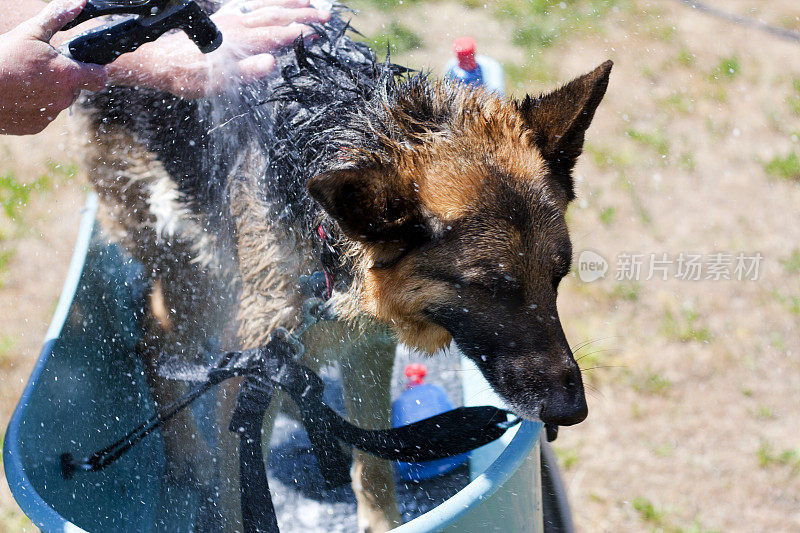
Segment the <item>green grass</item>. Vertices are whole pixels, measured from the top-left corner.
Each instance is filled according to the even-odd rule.
[[[633,206],[636,213],[639,217],[642,223],[647,226],[651,226],[653,221],[652,215],[645,205],[635,188],[632,182],[620,175],[619,183],[623,190],[627,191],[630,195]]]
[[[385,54],[388,48],[391,54],[400,54],[415,49],[424,47],[424,40],[409,27],[398,22],[391,22],[385,32],[379,34],[371,38],[367,39],[367,43],[379,54]]]
[[[0,260],[0,288],[2,288],[5,284],[8,273],[9,265],[15,254],[15,250],[3,244],[3,239],[0,238]]]
[[[631,150],[625,147],[621,147],[614,149],[594,145],[590,143],[586,143],[585,149],[591,156],[595,164],[602,169],[615,169],[620,170],[626,167],[632,166],[636,161],[635,153]]]
[[[32,181],[24,183],[17,179],[14,173],[10,172],[0,176],[0,289],[6,283],[10,263],[14,256],[15,250],[13,243],[9,242],[9,232],[12,236],[25,228],[25,211],[33,193],[46,193],[51,191],[55,183],[73,179],[79,170],[75,164],[62,164],[50,161],[46,165],[48,171]]]
[[[761,468],[768,468],[772,466],[787,467],[794,476],[800,473],[800,452],[796,449],[786,449],[778,453],[776,453],[768,442],[762,441],[756,453],[757,455],[758,463]]]
[[[657,445],[651,447],[654,454],[660,457],[666,457],[672,454],[672,453],[677,447],[674,442],[668,442]]]
[[[782,333],[777,331],[770,332],[770,345],[779,350],[780,351],[786,351],[786,342],[784,337]]]
[[[10,532],[33,532],[38,530],[26,516],[19,509],[10,507],[0,510],[0,530]]]
[[[52,161],[48,161],[46,165],[51,174],[52,174],[56,177],[64,179],[72,179],[78,174],[78,166],[73,163],[60,163]]]
[[[648,394],[662,396],[667,396],[672,389],[673,383],[668,378],[657,373],[650,372],[645,378],[633,382],[633,387],[635,391]]]
[[[682,308],[678,316],[674,315],[671,311],[667,310],[664,315],[661,328],[662,333],[669,338],[683,342],[710,342],[713,337],[710,331],[707,327],[702,327],[697,324],[699,315],[693,308]]]
[[[551,46],[555,41],[558,35],[556,30],[548,30],[538,26],[531,25],[521,27],[514,31],[512,39],[513,44],[527,48],[545,48]]]
[[[792,180],[800,180],[800,159],[796,152],[792,151],[787,156],[776,156],[764,164],[764,168],[766,173],[771,176],[783,179]]]
[[[577,355],[579,366],[581,369],[583,381],[597,387],[602,382],[603,378],[603,371],[614,365],[609,365],[608,351],[601,349],[589,349],[589,351]]]
[[[638,513],[642,520],[657,526],[663,526],[665,513],[661,510],[657,509],[655,505],[648,499],[643,497],[637,497],[631,502],[633,507]]]
[[[565,470],[570,470],[579,461],[579,453],[573,448],[566,448],[555,445],[553,449],[556,455],[559,465]]]
[[[789,256],[778,260],[788,274],[793,274],[800,273],[800,249],[794,249]]]
[[[671,24],[661,22],[661,18],[652,19],[651,17],[649,23],[645,24],[645,30],[649,37],[657,41],[670,42],[674,40],[676,32],[676,28]]]
[[[13,337],[6,335],[0,337],[0,364],[4,365],[10,362],[12,357],[12,351],[16,345],[16,341]]]
[[[638,143],[648,147],[657,152],[662,158],[666,158],[670,150],[670,145],[663,130],[657,130],[654,132],[643,132],[631,128],[626,131],[626,135]]]
[[[534,86],[548,83],[552,81],[551,76],[552,70],[544,58],[538,56],[535,58],[531,58],[530,62],[522,64],[512,63],[503,63],[504,74],[509,93],[521,95],[531,92],[538,94]]]
[[[687,66],[691,66],[695,64],[697,56],[685,48],[681,48],[678,52],[676,59],[681,65]]]
[[[617,212],[617,208],[612,206],[613,207],[607,207],[602,210],[599,216],[600,220],[604,225],[609,226],[613,223],[616,217]]]
[[[667,519],[667,511],[660,509],[648,498],[638,497],[633,499],[631,503],[634,509],[639,515],[640,519],[651,526],[654,533],[718,533],[717,530],[712,530],[704,527],[698,519],[695,519],[691,525],[684,527],[676,525]]]
[[[710,86],[705,90],[704,95],[705,98],[719,104],[726,104],[728,101],[728,93],[725,87],[721,85],[717,85],[715,86]],[[706,125],[709,132],[716,135],[719,133],[721,126],[717,125],[712,117],[707,117],[706,121]]]
[[[693,112],[695,108],[693,98],[690,97],[679,91],[677,91],[659,101],[664,106],[669,108],[670,110],[684,114],[689,114]]]
[[[17,506],[12,504],[8,506],[3,506],[0,510],[0,531],[13,532],[18,532],[31,531],[29,532],[39,531],[21,511]],[[4,446],[5,432],[0,429],[0,446]],[[2,458],[0,455],[0,466],[2,463]]]
[[[693,155],[690,153],[683,153],[680,157],[678,163],[679,168],[688,172],[692,172],[696,169],[696,164]]]
[[[790,109],[792,113],[796,115],[800,115],[800,78],[796,78],[792,80],[792,84],[794,92],[786,98],[786,102]]]
[[[761,420],[772,420],[776,418],[774,411],[771,406],[765,405],[760,405],[752,412],[753,416]]]
[[[28,183],[23,183],[18,180],[13,173],[8,173],[4,175],[0,175],[0,209],[7,218],[13,221],[19,221],[26,206],[33,191],[46,192],[51,191],[53,184],[53,177],[49,174],[45,174]],[[60,175],[64,172],[60,167],[47,166],[52,171],[57,168]]]
[[[624,3],[618,0],[574,0],[567,2],[556,0],[501,0],[487,4],[493,6],[493,14],[509,28],[512,34],[512,42],[529,52],[540,51],[554,45],[563,38],[579,32],[594,29],[596,21],[600,19],[610,10]],[[469,0],[467,4],[471,8],[474,4],[474,0]]]
[[[5,217],[13,221],[17,220],[22,210],[27,204],[32,188],[30,185],[20,183],[13,174],[7,174],[0,177],[0,207]]]
[[[373,8],[384,12],[388,12],[405,8],[413,4],[420,3],[424,0],[354,0],[348,3],[351,7],[364,9],[365,8]]]
[[[642,77],[650,81],[654,81],[657,76],[656,70],[652,67],[648,65],[644,65],[640,67],[640,73]]]
[[[682,527],[677,527],[673,529],[667,529],[667,531],[674,531],[674,533],[719,533],[719,530],[713,529],[709,529],[704,526],[696,519],[691,525],[686,528]]]
[[[781,293],[779,290],[775,289],[773,291],[773,295],[786,309],[788,311],[793,314],[800,314],[800,297]]]
[[[641,283],[633,281],[635,282],[620,282],[616,284],[610,295],[615,298],[631,302],[635,302],[639,300],[641,291]]]
[[[711,80],[731,80],[738,76],[741,72],[741,66],[738,58],[735,54],[731,56],[720,58],[719,63],[715,66],[710,75]]]

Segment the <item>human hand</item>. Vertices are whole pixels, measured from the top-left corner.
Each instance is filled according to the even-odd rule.
[[[52,36],[81,12],[87,0],[54,0],[35,16],[4,34],[0,40],[0,133],[20,135],[39,133],[63,110],[73,103],[82,89],[97,91],[105,87],[107,80],[106,70],[102,66],[79,63],[58,53],[49,43]]]
[[[223,36],[223,45],[211,54],[202,54],[195,44],[182,32],[163,36],[154,42],[143,45],[135,52],[122,56],[108,67],[114,84],[139,85],[169,92],[185,98],[195,98],[218,94],[231,87],[267,77],[275,69],[275,59],[271,53],[289,45],[301,34],[309,34],[313,31],[307,24],[328,22],[331,11],[311,8],[309,0],[247,0],[229,2],[211,17]]]

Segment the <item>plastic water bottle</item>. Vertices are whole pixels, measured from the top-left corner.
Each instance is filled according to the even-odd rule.
[[[505,91],[504,77],[502,67],[498,62],[486,56],[475,54],[476,44],[473,38],[464,36],[454,40],[453,48],[456,58],[450,61],[446,67],[445,78],[468,84],[482,85],[488,89],[502,95]]]
[[[428,384],[423,381],[427,373],[425,365],[416,363],[408,365],[405,369],[405,375],[409,379],[406,390],[392,404],[392,423],[394,427],[398,427],[422,420],[453,409],[453,405],[443,388],[436,384]],[[406,481],[428,479],[447,472],[467,461],[467,454],[462,454],[454,457],[422,462],[411,463],[405,462],[396,462],[397,474],[399,478]]]

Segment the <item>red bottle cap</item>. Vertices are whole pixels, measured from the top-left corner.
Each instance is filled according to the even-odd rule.
[[[409,387],[422,384],[425,377],[427,373],[427,368],[424,364],[418,363],[414,363],[407,365],[404,372],[406,377],[410,379],[408,382],[407,387]]]
[[[475,39],[465,36],[455,40],[453,44],[453,51],[457,56],[459,67],[467,71],[473,71],[477,66],[475,58]]]

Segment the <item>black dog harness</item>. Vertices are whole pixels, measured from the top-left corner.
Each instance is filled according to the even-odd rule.
[[[324,382],[317,374],[295,361],[305,352],[299,336],[319,320],[328,318],[325,301],[310,297],[303,306],[304,322],[294,333],[278,328],[266,345],[253,349],[225,353],[212,368],[188,364],[158,370],[163,377],[199,383],[196,387],[174,403],[163,408],[139,426],[112,444],[84,458],[77,459],[67,452],[61,455],[62,476],[68,480],[79,472],[94,472],[105,468],[164,423],[216,385],[233,377],[243,377],[229,430],[240,435],[240,485],[243,526],[246,533],[278,533],[279,529],[269,490],[261,439],[262,420],[277,387],[282,390],[296,403],[327,488],[332,488],[350,482],[350,456],[339,443],[344,443],[383,459],[410,462],[426,461],[456,456],[494,441],[521,421],[505,410],[490,406],[461,407],[409,425],[385,430],[367,430],[351,424],[323,402]]]

